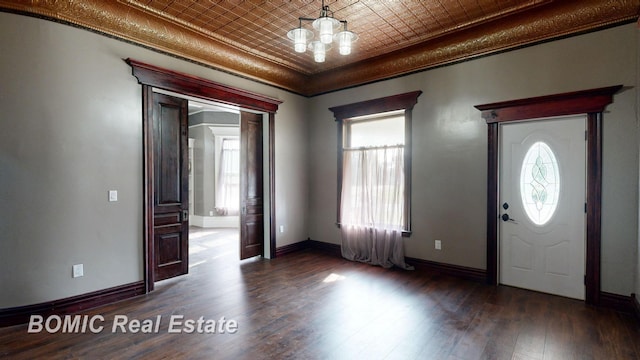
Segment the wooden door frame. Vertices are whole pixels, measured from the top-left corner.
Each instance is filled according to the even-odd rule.
[[[148,64],[128,58],[124,61],[132,67],[132,74],[142,86],[143,114],[143,184],[144,190],[143,207],[143,252],[145,293],[152,291],[154,287],[153,262],[154,257],[152,244],[153,232],[153,184],[152,180],[153,168],[153,157],[152,108],[152,91],[156,88],[235,106],[249,110],[254,110],[268,113],[269,167],[269,219],[264,219],[270,223],[270,258],[274,258],[276,254],[275,207],[275,114],[282,101],[244,90],[227,86],[212,81]]]
[[[613,102],[613,95],[621,89],[623,85],[538,97],[474,106],[480,111],[488,126],[487,220],[487,283],[498,285],[498,232],[499,210],[499,156],[500,152],[499,123],[528,120],[529,121],[542,120],[552,117],[586,114],[587,120],[587,207],[585,290],[585,300],[587,304],[599,305],[601,296],[601,280],[600,276],[601,256],[601,204],[602,182],[602,127],[603,113],[607,105]]]

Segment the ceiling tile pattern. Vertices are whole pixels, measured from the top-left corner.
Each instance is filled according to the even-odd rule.
[[[89,29],[221,70],[307,96],[311,96],[419,71],[479,56],[638,20],[640,0],[325,0],[336,18],[348,21],[348,27],[360,36],[351,55],[341,57],[335,48],[329,52],[325,63],[315,63],[310,52],[297,54],[285,33],[298,26],[298,17],[318,17],[322,0],[46,0],[0,0],[0,10],[50,19]],[[303,21],[305,28],[311,24]]]
[[[295,53],[286,33],[299,24],[298,17],[318,17],[322,2],[310,0],[216,0],[203,1],[181,0],[129,0],[124,2],[130,6],[146,11],[151,15],[166,18],[182,26],[188,27],[234,47],[306,74],[318,73],[401,49],[431,39],[449,32],[456,31],[546,3],[551,0],[345,0],[325,1],[336,18],[348,21],[348,28],[360,36],[351,55],[342,56],[337,53],[337,49],[331,49],[324,64],[314,63],[310,50],[302,54]],[[312,29],[310,22],[303,22],[304,27]]]

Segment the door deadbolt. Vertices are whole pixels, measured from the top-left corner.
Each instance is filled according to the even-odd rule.
[[[509,215],[505,213],[501,217],[501,219],[505,222],[509,221],[510,222],[518,224],[517,223],[517,221],[509,216]]]

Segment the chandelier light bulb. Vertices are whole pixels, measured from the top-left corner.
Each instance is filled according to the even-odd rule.
[[[294,41],[294,45],[295,51],[301,53],[306,51],[306,45],[307,47],[306,40],[306,33],[302,30],[304,29],[296,29]]]
[[[299,53],[305,53],[307,46],[307,41],[313,38],[313,33],[307,29],[301,28],[296,28],[289,31],[287,35],[294,43],[294,50]]]
[[[313,41],[309,45],[314,55],[314,61],[320,63],[324,62],[326,57],[326,53],[327,47],[325,44],[320,41]]]
[[[338,41],[339,51],[340,55],[350,55],[352,47],[352,42],[356,40],[357,36],[353,32],[345,30],[336,34],[336,40]]]
[[[330,19],[328,18],[324,18],[320,19],[320,41],[325,44],[331,43],[332,42],[333,34],[333,25]]]
[[[340,22],[332,17],[325,16],[317,19],[313,22],[313,27],[319,31],[319,37],[321,42],[325,44],[329,44],[332,42],[333,38],[334,31],[340,26]]]

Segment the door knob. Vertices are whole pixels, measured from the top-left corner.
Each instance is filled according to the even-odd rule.
[[[509,215],[505,213],[505,214],[502,215],[501,218],[504,222],[511,221],[509,222],[517,223],[515,219],[510,218]]]

